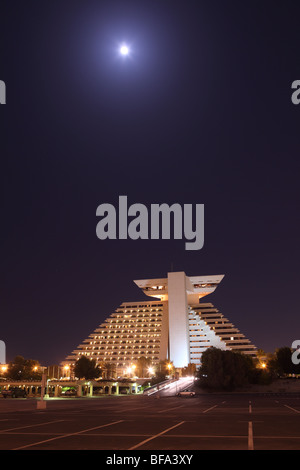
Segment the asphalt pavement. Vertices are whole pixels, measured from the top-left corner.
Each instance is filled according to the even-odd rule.
[[[175,396],[171,397],[119,396],[109,397],[48,399],[44,410],[37,410],[37,399],[0,399],[0,450],[113,450],[117,451],[158,450],[172,451],[229,450],[300,450],[300,397],[291,395],[289,396],[237,394],[200,394],[193,397],[182,398]]]

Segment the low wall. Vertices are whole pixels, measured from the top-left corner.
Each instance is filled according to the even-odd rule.
[[[300,393],[300,379],[279,379],[274,381],[268,385],[256,385],[254,384],[244,389],[246,391],[254,392],[269,393]]]
[[[296,379],[282,379],[274,380],[271,384],[267,385],[259,385],[254,384],[244,387],[234,389],[232,393],[273,393],[277,394],[286,393],[296,393],[300,394],[300,378]],[[198,393],[202,394],[213,393],[230,393],[230,391],[222,390],[215,390],[199,387],[201,386],[196,386],[194,390]]]

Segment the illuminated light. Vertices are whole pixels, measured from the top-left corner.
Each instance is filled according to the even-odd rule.
[[[126,56],[129,55],[129,51],[130,52],[129,48],[126,44],[122,44],[120,48],[120,53],[122,56]]]

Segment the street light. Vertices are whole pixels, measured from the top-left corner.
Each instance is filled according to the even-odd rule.
[[[67,376],[68,371],[69,373],[70,367],[69,365],[65,365],[64,368],[64,370],[66,375],[65,376],[69,378],[70,376],[69,375]]]
[[[129,376],[131,375],[129,374],[134,374],[134,372],[137,366],[135,364],[131,364],[131,365],[127,367],[126,371]]]

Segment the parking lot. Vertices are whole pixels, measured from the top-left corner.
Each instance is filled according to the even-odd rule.
[[[221,394],[198,394],[194,397],[176,397],[160,398],[140,396],[116,397],[48,399],[46,410],[38,410],[36,399],[0,399],[0,450],[53,450],[57,449],[74,450],[92,449],[132,451],[149,450],[184,450],[188,451],[207,450],[300,450],[300,397],[295,395]]]

